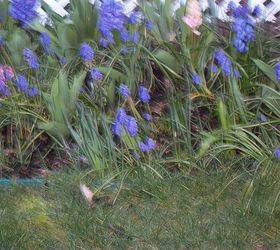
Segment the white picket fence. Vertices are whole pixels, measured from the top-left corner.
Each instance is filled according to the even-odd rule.
[[[275,22],[280,16],[280,0],[248,0],[248,3],[252,8],[259,4],[262,10],[262,15],[260,20],[265,20],[271,22]],[[223,0],[218,4],[213,0],[200,0],[200,3],[203,10],[205,10],[211,7],[212,13],[210,14],[222,20],[230,20],[226,13],[227,5],[231,0]],[[54,11],[59,15],[63,17],[69,14],[64,8],[69,4],[69,0],[42,0]],[[126,14],[130,13],[136,8],[138,4],[138,0],[119,0],[117,1],[122,2],[125,8]],[[45,23],[48,19],[47,13],[40,7],[38,11],[40,15],[42,23]],[[173,11],[180,7],[181,4],[185,4],[187,0],[174,0]],[[239,5],[240,0],[232,0],[234,2]],[[88,0],[92,3],[99,0]]]

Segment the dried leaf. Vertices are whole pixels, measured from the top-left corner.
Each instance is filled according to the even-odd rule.
[[[168,107],[168,103],[165,101],[161,101],[159,102],[155,102],[151,103],[150,108],[152,113],[154,113],[160,115],[163,111],[165,109]]]

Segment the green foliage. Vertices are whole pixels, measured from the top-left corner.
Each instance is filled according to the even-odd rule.
[[[117,165],[117,161],[116,154],[114,148],[114,143],[112,135],[110,129],[104,116],[101,116],[100,121],[97,113],[90,112],[85,113],[84,107],[80,105],[78,107],[78,123],[79,125],[76,131],[72,126],[69,121],[67,122],[69,130],[73,138],[85,156],[89,160],[93,170],[102,175],[104,175],[105,170],[109,170],[114,171]]]
[[[69,82],[68,77],[64,72],[60,72],[59,76],[54,80],[50,94],[44,93],[43,95],[48,108],[51,115],[51,121],[42,123],[38,126],[58,139],[62,139],[67,137],[68,133],[67,126],[65,122],[65,117],[69,120],[75,109],[75,105],[85,78],[85,73],[82,73],[78,76],[74,77],[72,87]]]

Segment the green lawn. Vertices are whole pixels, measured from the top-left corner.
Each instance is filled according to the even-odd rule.
[[[49,186],[41,188],[32,188],[14,187],[1,189],[0,212],[0,249],[125,249],[280,249],[280,204],[277,202],[272,213],[274,200],[267,200],[267,194],[272,191],[268,189],[256,191],[247,209],[243,197],[248,177],[222,173],[209,175],[196,173],[189,177],[175,177],[164,180],[133,176],[127,177],[119,191],[118,183],[105,186],[94,200],[93,208],[88,207],[79,190],[80,180],[84,173],[74,171],[66,173],[61,172],[51,178]],[[94,181],[88,180],[88,184],[94,190]],[[120,191],[114,206],[112,203],[116,195]]]

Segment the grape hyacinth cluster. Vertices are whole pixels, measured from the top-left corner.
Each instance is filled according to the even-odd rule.
[[[121,137],[123,131],[123,127],[125,128],[130,136],[134,137],[138,135],[138,126],[137,121],[133,116],[127,115],[125,110],[123,109],[125,108],[119,108],[117,111],[116,117],[112,128],[114,134],[120,137]]]
[[[109,44],[113,44],[115,43],[113,33],[114,30],[116,30],[123,34],[123,36],[129,32],[125,29],[125,24],[126,18],[123,12],[123,6],[119,3],[113,0],[106,0],[108,1],[103,1],[100,7],[99,14],[99,29],[102,35],[104,40],[101,45]]]
[[[156,149],[156,143],[152,138],[146,137],[144,141],[143,142],[139,142],[139,144],[138,144],[141,151],[145,153],[148,153]]]
[[[29,86],[29,84],[25,76],[21,74],[20,73],[17,77],[16,82],[18,89],[20,92],[24,93],[30,97],[33,97],[39,94],[39,91],[37,87],[35,86]]]
[[[46,54],[51,54],[51,39],[48,33],[47,32],[43,32],[43,34],[42,32],[39,38],[44,50]]]
[[[238,7],[232,2],[231,1],[228,7],[233,13],[233,17],[234,19],[232,25],[232,30],[234,33],[233,41],[232,42],[234,47],[238,52],[243,53],[247,53],[249,50],[249,43],[255,41],[256,36],[254,28],[255,26],[255,22],[252,17],[252,16],[256,17],[261,14],[261,13],[260,9],[256,7],[252,13],[251,12],[250,8],[247,6],[238,6]]]
[[[94,51],[88,43],[85,42],[80,45],[80,55],[83,61],[86,63],[92,62],[94,58]]]
[[[122,134],[124,128],[127,132],[129,136],[134,137],[138,136],[139,130],[138,123],[136,119],[132,116],[127,114],[124,108],[119,108],[117,111],[116,116],[114,122],[113,121],[112,132],[117,136],[121,138]],[[138,146],[140,150],[144,153],[148,153],[155,149],[156,147],[156,143],[152,138],[146,137],[144,141],[142,141],[138,142]],[[151,97],[150,98],[149,90],[143,86],[140,86],[137,93],[140,100],[141,101],[146,104],[150,101]],[[128,86],[123,83],[119,86],[119,91],[122,97],[126,99],[131,97],[131,93],[128,87]],[[143,113],[143,118],[147,121],[152,121],[152,117],[148,112],[144,112],[146,113]],[[139,159],[139,157],[135,157],[135,158]],[[135,153],[135,154],[139,156],[139,155]]]
[[[278,62],[277,63],[274,68],[274,71],[276,76],[276,80],[280,83],[280,61]]]
[[[38,15],[38,14],[36,11],[36,9],[38,5],[38,1],[36,0],[11,0],[10,2],[9,11],[9,15],[14,19],[20,23],[21,25],[26,26],[33,22],[34,20]]]
[[[216,63],[221,69],[223,73],[227,76],[233,75],[234,77],[238,79],[242,77],[241,76],[237,68],[234,67],[230,59],[221,48],[219,48],[215,50],[214,56],[215,62],[216,64],[214,64],[211,66],[212,73],[213,71],[213,67],[216,72],[217,70],[217,68]]]
[[[9,89],[8,83],[9,81],[13,81],[16,83],[18,91],[22,92],[31,97],[38,95],[39,92],[37,87],[35,86],[29,86],[28,82],[24,76],[24,75],[19,74],[15,79],[15,74],[13,70],[10,66],[6,65],[0,65],[0,94],[5,97],[6,97],[10,96],[11,92],[10,87]]]
[[[126,48],[126,43],[136,44],[140,41],[140,36],[138,32],[130,32],[127,28],[129,24],[132,25],[136,25],[139,21],[139,15],[134,11],[128,18],[124,13],[124,8],[121,3],[114,0],[106,0],[108,1],[103,1],[100,7],[99,14],[99,21],[98,26],[101,33],[102,37],[99,42],[101,46],[106,48],[110,45],[115,45],[114,32],[116,32],[119,34],[121,41],[125,44],[121,50],[122,54],[126,54],[135,50]]]
[[[24,48],[23,51],[23,56],[25,60],[29,66],[30,68],[34,69],[38,69],[40,66],[37,55],[36,54],[36,53],[31,50],[27,48]]]

